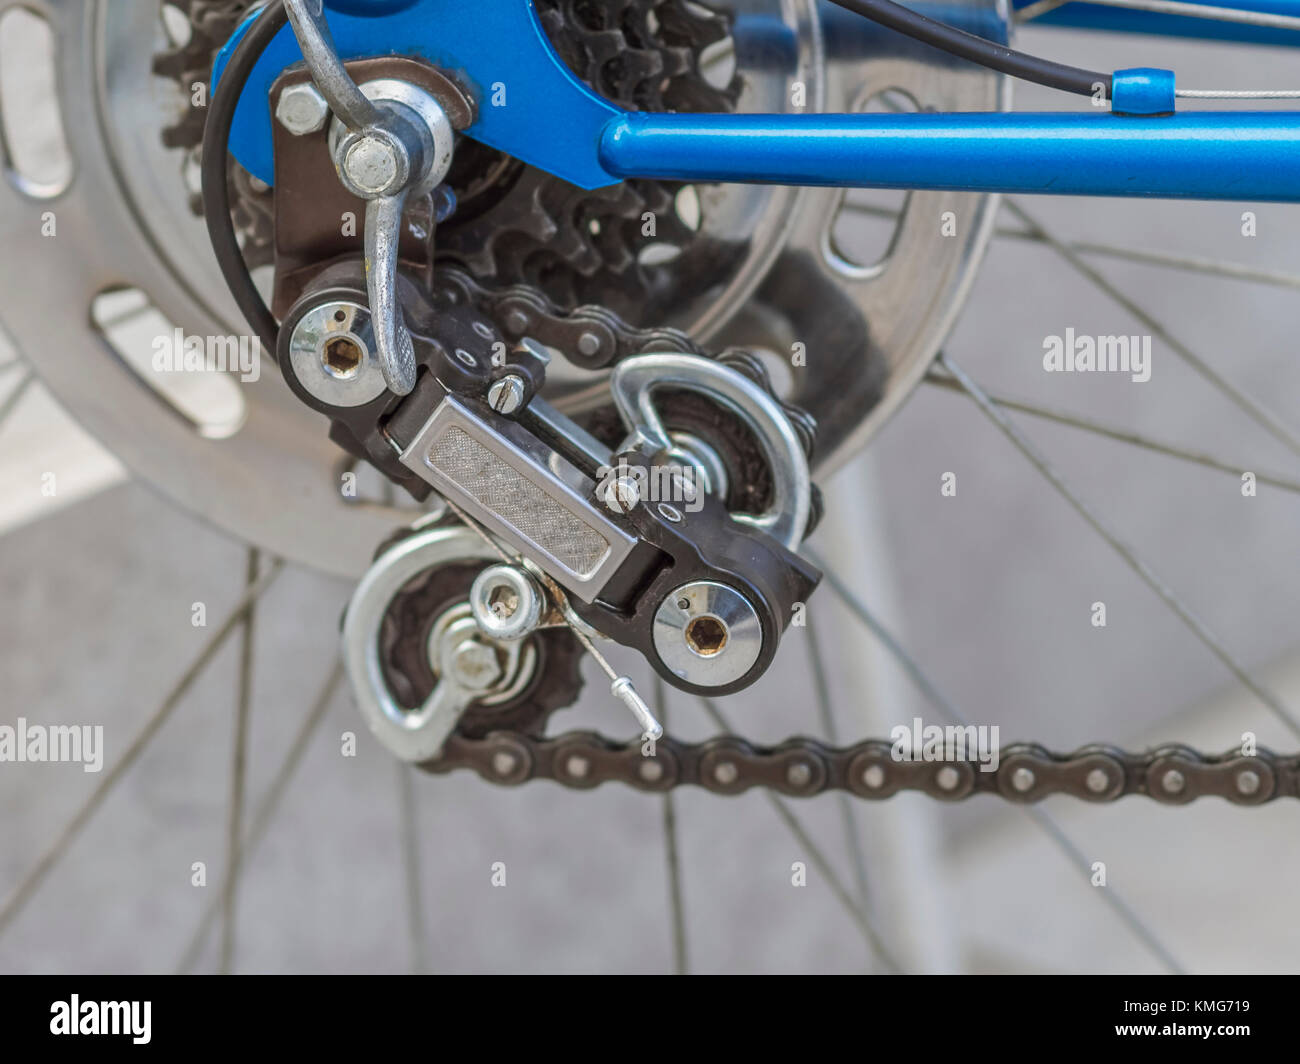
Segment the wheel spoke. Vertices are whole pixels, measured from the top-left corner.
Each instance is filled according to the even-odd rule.
[[[234,741],[231,766],[230,801],[227,830],[226,873],[222,895],[221,939],[218,970],[223,974],[230,974],[234,965],[236,896],[239,877],[239,841],[242,831],[247,759],[247,750],[254,648],[255,605],[250,605],[242,620]],[[246,561],[245,584],[250,587],[256,583],[260,566],[260,552],[255,548],[248,548]]]
[[[1147,311],[1123,293],[1099,271],[1048,230],[1013,200],[1005,197],[1002,204],[1082,275],[1139,321],[1175,353],[1251,417],[1257,424],[1294,452],[1300,455],[1300,439],[1274,415],[1230,382],[1175,337]]]
[[[35,375],[29,370],[21,377],[17,383],[0,403],[0,430],[3,430],[6,421],[14,412],[29,389],[35,382]]]
[[[1300,737],[1300,722],[1276,694],[1254,679],[1220,639],[1190,609],[1172,589],[1101,518],[1074,490],[1059,472],[1006,415],[1002,413],[977,384],[945,354],[940,354],[939,361],[957,380],[984,413],[1040,472],[1058,492],[1164,602],[1171,610],[1258,700],[1267,707],[1296,735]]]
[[[249,587],[230,614],[212,635],[192,663],[120,757],[28,873],[9,894],[0,910],[0,934],[5,930],[13,919],[31,898],[42,881],[65,854],[79,833],[164,724],[188,691],[252,606],[275,580],[284,564],[277,558],[253,586]]]
[[[1090,4],[1152,13],[1173,15],[1206,20],[1236,23],[1260,27],[1288,30],[1300,30],[1300,17],[1283,15],[1275,13],[1209,5],[1181,0],[1085,0]],[[1035,4],[1023,10],[1030,11],[1041,5]],[[1034,18],[1047,12],[1035,12]]]
[[[250,858],[263,838],[304,755],[311,739],[341,686],[344,674],[341,664],[336,664],[303,721],[272,782],[257,804],[240,848],[239,863],[241,868],[246,868]],[[208,903],[177,967],[178,973],[184,974],[194,967],[210,932],[220,913],[220,898]]]
[[[808,651],[812,669],[818,714],[823,734],[828,743],[838,746],[838,730],[834,719],[833,706],[824,654],[813,618],[809,614],[804,634],[808,642]],[[849,796],[841,792],[836,796],[847,851],[850,859],[859,905],[864,912],[872,912],[870,886],[856,818],[856,808]]]
[[[1063,6],[1071,0],[1039,0],[1015,11],[1011,14],[1015,23],[1022,24],[1031,21]]]
[[[885,943],[869,915],[853,899],[824,853],[807,831],[802,822],[790,809],[788,804],[779,796],[765,789],[763,793],[778,815],[825,879],[833,893],[858,927],[869,947],[888,972],[901,973],[901,966]],[[713,700],[700,696],[700,702],[717,727],[725,733],[730,733],[732,729]]]
[[[824,579],[834,594],[845,606],[879,641],[929,703],[954,724],[969,726],[969,721],[936,685],[913,657],[865,604],[813,550],[806,553],[824,571]],[[1171,952],[1112,885],[1098,894],[1124,924],[1141,940],[1171,973],[1184,974],[1184,969]],[[1020,806],[1048,835],[1085,877],[1091,876],[1091,863],[1054,820],[1041,809],[1031,806]]]
[[[1300,275],[1281,271],[1265,270],[1231,261],[1175,254],[1091,241],[1067,241],[1063,245],[1077,254],[1109,258],[1258,284],[1300,290]],[[996,237],[1043,245],[1049,242],[1039,233],[1025,228],[999,225],[994,232]],[[895,220],[900,218],[900,212],[878,205],[846,201],[843,209],[866,216]]]
[[[669,896],[669,908],[673,949],[674,973],[680,975],[689,974],[689,955],[685,918],[678,830],[673,792],[669,790],[663,794],[662,817]],[[663,680],[656,674],[653,680],[653,695],[660,724],[667,730],[667,691]]]
[[[404,886],[408,916],[408,932],[411,970],[413,974],[427,974],[429,970],[421,884],[422,880],[414,773],[414,769],[406,762],[398,761],[395,765],[396,772],[403,857]]]
[[[1231,463],[1201,452],[1197,452],[1094,419],[989,392],[989,399],[1000,408],[1012,410],[1082,430],[1217,470],[1237,475],[1247,470],[1249,466]],[[1266,473],[1255,473],[1256,481],[1300,494],[1300,481]],[[927,383],[952,391],[963,392],[961,385],[951,377],[931,371],[924,379]]]
[[[1300,290],[1300,275],[1279,271],[1263,270],[1235,262],[1126,247],[1102,242],[1076,241],[1065,244],[1069,249],[1079,254],[1113,258],[1138,263],[1295,290]],[[1028,230],[1000,226],[995,232],[998,237],[1016,239],[1039,244],[1047,243],[1040,234]]]
[[[1102,892],[1105,900],[1123,921],[1171,974],[1187,974],[1184,968],[1150,927],[1129,904],[1123,895],[1112,886],[1108,884]],[[1026,812],[1049,836],[1085,876],[1091,875],[1092,863],[1067,834],[1057,821],[1043,808],[1036,806],[1026,806]]]

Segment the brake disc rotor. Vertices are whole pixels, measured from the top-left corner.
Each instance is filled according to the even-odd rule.
[[[204,226],[191,212],[180,153],[163,148],[158,134],[185,105],[151,70],[152,57],[165,46],[158,6],[93,0],[46,0],[39,9],[55,35],[60,113],[75,169],[66,187],[35,192],[11,172],[0,183],[0,286],[14,295],[1,310],[6,332],[71,414],[138,475],[190,510],[281,556],[349,577],[365,571],[374,546],[410,513],[345,497],[339,490],[339,451],[327,438],[322,420],[298,403],[269,364],[259,379],[241,384],[242,414],[235,429],[216,439],[111,348],[90,315],[96,297],[119,288],[137,289],[168,324],[193,337],[245,332],[211,255]],[[711,186],[699,188],[703,233],[741,250],[725,274],[677,309],[674,322],[708,345],[742,341],[783,354],[799,342],[810,352],[806,367],[794,372],[792,398],[818,419],[820,469],[837,465],[899,405],[939,347],[969,287],[992,220],[989,197],[947,192],[916,193],[908,199],[886,258],[872,266],[854,266],[838,255],[830,233],[844,195],[836,190]],[[887,90],[899,90],[922,107],[958,112],[1004,106],[1005,80],[858,21],[823,28],[812,0],[750,0],[726,5],[755,33],[736,31],[735,66],[744,84],[737,111],[850,110],[865,107]],[[993,36],[1006,27],[1005,6],[996,0],[962,0],[947,17]],[[41,236],[41,215],[57,212],[58,239]],[[592,388],[570,382],[569,405],[591,400]],[[940,219],[951,210],[958,235],[945,238]],[[21,298],[38,283],[43,298]]]

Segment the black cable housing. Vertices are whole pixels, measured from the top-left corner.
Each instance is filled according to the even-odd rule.
[[[272,0],[250,28],[233,52],[210,102],[202,146],[201,181],[203,210],[211,243],[224,278],[239,308],[271,357],[276,358],[279,325],[255,284],[240,247],[232,218],[228,176],[229,139],[237,106],[255,65],[271,42],[289,21],[283,0]]]
[[[948,53],[1000,72],[1055,89],[1091,97],[1099,83],[1103,85],[1106,98],[1111,98],[1112,76],[1106,73],[1091,71],[1028,55],[913,11],[892,0],[830,0],[837,6]]]

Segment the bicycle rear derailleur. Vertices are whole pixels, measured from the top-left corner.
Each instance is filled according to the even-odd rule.
[[[468,705],[518,690],[538,661],[526,641],[547,628],[569,629],[592,652],[597,634],[638,650],[664,680],[686,691],[724,695],[747,687],[765,671],[795,610],[813,591],[821,575],[794,552],[810,525],[814,505],[804,441],[752,359],[734,352],[715,360],[684,351],[641,353],[617,363],[607,380],[621,438],[612,446],[541,398],[550,355],[531,339],[510,345],[487,314],[398,278],[397,291],[417,373],[410,393],[398,397],[384,384],[360,262],[344,260],[321,272],[298,299],[283,328],[281,363],[291,386],[308,404],[332,417],[334,437],[420,497],[436,491],[480,542],[447,550],[447,536],[409,537],[381,554],[353,597],[344,626],[345,655],[359,699],[376,731],[399,755],[415,761],[433,757]],[[382,668],[379,641],[395,599],[422,573],[476,559],[483,563],[462,602],[437,602],[443,622],[429,614],[428,651],[438,682],[419,708],[399,705]],[[725,499],[741,495],[733,479],[747,474],[722,454],[738,440],[750,445],[749,466],[759,460],[768,504],[761,513],[731,513]],[[658,723],[625,677],[614,677],[614,692],[632,709],[643,732],[658,738]],[[658,408],[661,398],[690,403],[696,432],[673,431]],[[728,428],[710,441],[699,424],[708,422]]]
[[[358,700],[374,732],[399,756],[416,762],[433,758],[471,706],[511,712],[535,730],[540,715],[577,694],[573,641],[610,672],[613,692],[632,712],[643,735],[658,739],[663,730],[630,681],[609,666],[593,640],[603,636],[638,651],[665,681],[690,692],[724,694],[744,689],[765,672],[796,609],[815,588],[821,574],[795,553],[819,510],[808,467],[815,429],[808,417],[778,402],[759,360],[738,351],[709,359],[678,333],[634,331],[602,307],[561,311],[533,288],[486,291],[466,272],[434,261],[435,228],[457,208],[448,179],[458,130],[473,123],[475,100],[449,75],[419,61],[397,57],[341,62],[318,4],[290,0],[286,7],[307,64],[285,71],[272,90],[276,191],[275,234],[279,364],[294,393],[331,419],[331,438],[422,500],[435,491],[478,543],[442,530],[407,537],[380,555],[352,598],[344,623],[344,655]],[[608,396],[582,425],[542,398],[552,348],[588,372],[609,367]],[[354,231],[335,223],[364,211],[364,255],[358,254]]]

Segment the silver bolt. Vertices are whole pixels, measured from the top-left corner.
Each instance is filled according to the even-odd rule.
[[[1259,791],[1262,782],[1258,773],[1248,769],[1241,772],[1237,775],[1236,783],[1239,793],[1246,796],[1253,795]]]
[[[958,785],[960,781],[960,775],[954,766],[945,766],[940,768],[936,775],[936,783],[943,791],[950,791],[955,789]]]
[[[276,118],[285,130],[295,136],[303,136],[319,132],[324,129],[330,114],[329,105],[314,84],[308,82],[286,88],[282,93],[276,108]]]
[[[475,638],[467,638],[457,645],[452,652],[451,670],[457,682],[462,686],[474,691],[486,691],[501,680],[503,674],[501,661],[495,648]]]
[[[738,778],[739,773],[737,767],[733,762],[727,761],[721,761],[715,766],[713,774],[716,782],[724,786],[728,786],[734,783]]]
[[[879,789],[885,784],[885,773],[883,768],[878,764],[871,764],[866,767],[862,774],[863,783],[869,788],[873,790]]]
[[[569,757],[566,763],[566,768],[567,772],[571,777],[579,779],[585,778],[588,774],[591,766],[589,759],[582,755],[578,754],[574,754]]]
[[[640,488],[636,480],[630,476],[621,476],[616,478],[605,487],[604,494],[604,501],[607,508],[616,514],[624,514],[636,507],[640,501]]]
[[[492,762],[492,766],[495,773],[500,776],[504,777],[512,774],[515,770],[517,762],[515,755],[505,751],[499,751],[493,755]]]
[[[642,760],[638,770],[640,777],[647,782],[657,782],[663,778],[664,772],[662,764],[654,758],[647,758]]]
[[[1110,785],[1110,778],[1108,773],[1102,768],[1094,768],[1087,775],[1085,781],[1087,788],[1094,793],[1101,793],[1107,790]]]
[[[355,191],[367,196],[378,196],[400,187],[408,177],[410,164],[403,146],[394,136],[381,131],[369,131],[354,137],[344,150],[342,170]]]
[[[1036,777],[1034,773],[1031,769],[1023,766],[1014,770],[1011,776],[1011,783],[1013,788],[1020,793],[1024,793],[1032,789],[1036,781]]]
[[[1180,792],[1184,789],[1186,781],[1184,774],[1180,771],[1176,769],[1169,769],[1163,774],[1162,781],[1162,785],[1165,791],[1176,794]]]
[[[526,393],[526,386],[523,378],[512,374],[494,382],[489,388],[488,401],[492,409],[507,416],[513,414],[522,406]]]
[[[470,593],[469,602],[475,620],[480,630],[492,639],[510,641],[522,638],[534,631],[540,622],[543,606],[543,594],[531,576],[523,570],[510,565],[498,564],[484,569],[474,581]]]
[[[789,765],[786,775],[788,784],[797,788],[804,788],[811,783],[813,775],[811,767],[806,762],[795,762]]]

